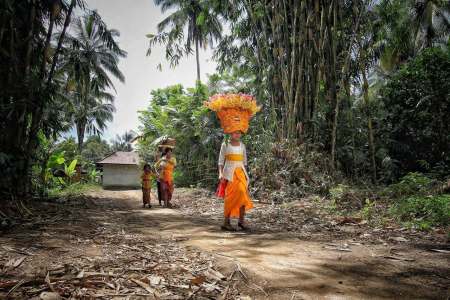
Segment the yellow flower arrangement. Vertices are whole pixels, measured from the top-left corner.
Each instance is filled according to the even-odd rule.
[[[205,106],[216,112],[220,111],[220,110],[228,108],[232,108],[249,111],[252,116],[260,111],[261,107],[257,105],[256,99],[252,96],[247,94],[217,94],[209,98],[209,101],[205,102]]]
[[[231,133],[236,131],[240,131],[244,133],[248,132],[249,121],[253,115],[261,109],[257,104],[256,100],[253,96],[245,94],[216,94],[209,99],[204,105],[217,113],[218,118],[220,119],[221,125],[225,133]]]

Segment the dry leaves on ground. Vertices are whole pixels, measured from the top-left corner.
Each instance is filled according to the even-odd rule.
[[[219,299],[225,295],[225,299],[237,299],[239,293],[232,278],[228,278],[218,270],[211,255],[195,250],[187,249],[179,244],[176,239],[169,239],[156,236],[152,237],[135,231],[128,231],[126,226],[132,212],[110,210],[100,211],[94,207],[87,210],[75,208],[64,216],[52,210],[47,219],[44,212],[21,227],[28,234],[23,234],[19,231],[1,239],[3,245],[0,249],[0,298],[25,299],[63,299],[96,298],[103,299],[135,297],[149,299]],[[14,241],[16,245],[6,245],[7,241]]]

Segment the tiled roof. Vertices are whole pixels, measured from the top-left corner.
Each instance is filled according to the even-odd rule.
[[[137,152],[128,152],[118,151],[108,156],[102,160],[97,162],[97,164],[112,164],[131,165],[138,165],[139,163],[139,156]]]

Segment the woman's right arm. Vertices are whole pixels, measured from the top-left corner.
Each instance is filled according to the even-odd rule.
[[[222,143],[219,155],[218,167],[219,169],[219,179],[222,179],[223,177],[223,172],[225,161],[225,143]]]
[[[219,165],[219,179],[224,179],[223,170],[224,166],[223,165]]]

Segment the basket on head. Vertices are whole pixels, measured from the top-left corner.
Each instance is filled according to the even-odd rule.
[[[172,138],[166,137],[168,138],[163,139],[159,145],[158,144],[158,148],[162,150],[165,149],[170,148],[168,149],[173,149],[175,148],[176,140]]]
[[[245,94],[217,94],[209,98],[209,100],[203,104],[210,109],[216,112],[222,127],[225,133],[231,133],[237,131],[244,133],[248,132],[249,122],[253,115],[261,109],[257,104],[256,100],[253,96]]]

